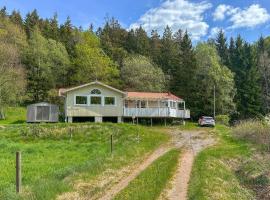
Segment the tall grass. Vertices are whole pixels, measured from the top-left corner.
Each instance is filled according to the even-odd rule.
[[[196,158],[194,163],[190,183],[189,185],[188,198],[190,200],[250,200],[255,198],[253,192],[242,185],[241,181],[233,169],[233,165],[235,160],[242,159],[247,159],[251,154],[250,150],[248,146],[245,142],[234,139],[231,135],[230,129],[224,126],[218,125],[216,127],[216,134],[219,139],[219,144],[213,147],[211,147],[201,152]]]
[[[55,199],[58,194],[72,190],[73,182],[80,178],[81,174],[89,180],[93,180],[108,169],[117,170],[126,165],[136,162],[143,156],[168,140],[168,136],[159,131],[154,131],[149,128],[124,124],[57,124],[42,124],[37,126],[30,125],[10,125],[5,128],[0,129],[0,200],[5,199],[9,200],[16,199],[33,199],[44,200]],[[22,176],[23,192],[19,196],[15,194],[15,164],[14,166],[15,152],[19,150],[22,152]],[[110,152],[110,135],[113,134],[113,139],[114,150],[112,155]]]
[[[270,149],[270,126],[267,124],[261,121],[255,120],[250,120],[246,121],[243,121],[236,125],[233,129],[233,134],[236,138],[241,139],[243,139],[256,144],[261,145],[269,151]]]
[[[153,163],[136,178],[123,190],[115,197],[115,200],[125,200],[129,199],[136,200],[153,200],[157,199],[168,182],[175,172],[179,156],[180,150],[172,150],[167,153],[158,159]]]

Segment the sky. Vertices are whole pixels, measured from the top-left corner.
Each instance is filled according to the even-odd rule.
[[[75,0],[0,0],[0,7],[6,6],[8,11],[19,10],[23,16],[34,9],[37,9],[40,16],[44,18],[51,18],[56,12],[60,23],[64,22],[69,15],[73,24],[77,26],[81,26],[86,29],[92,23],[96,28],[103,25],[107,17],[114,17],[118,19],[123,28],[127,29],[135,28],[141,26],[149,33],[153,29],[157,29],[161,36],[165,26],[169,25],[174,32],[181,28],[188,31],[193,41],[197,41],[206,40],[212,37],[215,37],[218,30],[223,29],[228,37],[234,37],[239,34],[249,42],[255,42],[261,35],[266,36],[270,36],[270,0],[178,0]]]

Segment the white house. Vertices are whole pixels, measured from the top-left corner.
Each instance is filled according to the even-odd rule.
[[[112,87],[97,81],[68,89],[60,89],[59,94],[65,97],[65,114],[68,122],[84,122],[88,121],[97,122],[104,122],[108,121],[113,122],[121,122],[125,119],[150,118],[161,118],[168,119],[166,118],[185,119],[190,118],[190,111],[186,109],[184,100],[170,93],[133,92],[125,92]]]

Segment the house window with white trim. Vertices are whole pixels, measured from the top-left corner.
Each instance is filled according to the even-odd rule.
[[[90,104],[93,105],[101,105],[102,103],[102,97],[100,96],[90,96]]]
[[[115,105],[115,97],[104,97],[104,104],[107,105]]]
[[[75,99],[75,104],[78,105],[87,105],[88,101],[87,103],[87,96],[76,96]]]

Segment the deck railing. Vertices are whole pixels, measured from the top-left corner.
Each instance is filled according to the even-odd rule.
[[[185,118],[190,118],[190,111],[186,109],[187,110],[179,110],[171,108],[124,108],[124,117],[166,117]]]

